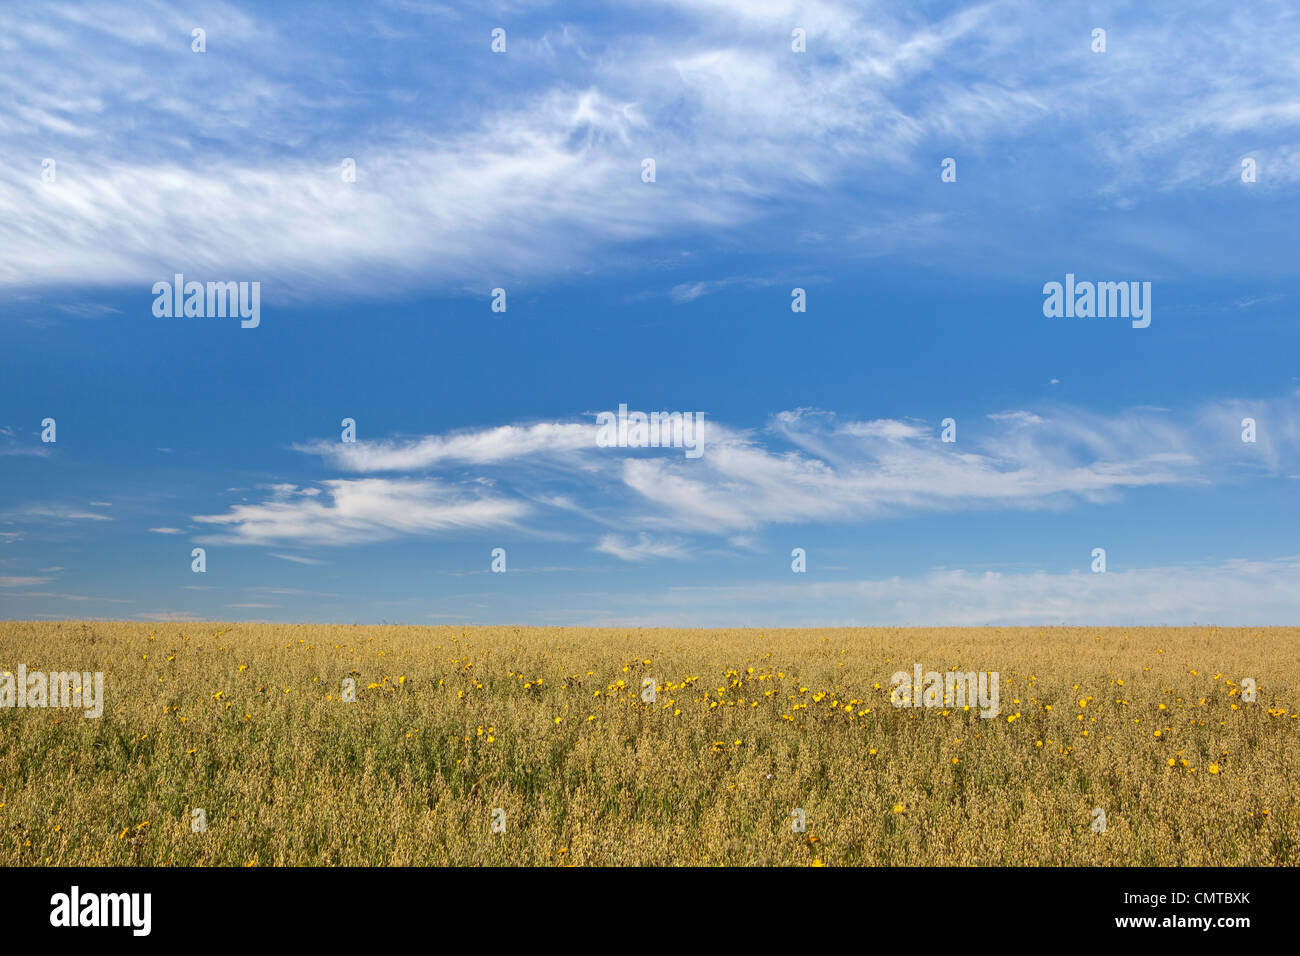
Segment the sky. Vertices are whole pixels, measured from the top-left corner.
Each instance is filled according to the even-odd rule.
[[[0,619],[255,620],[353,623],[680,626],[1295,624],[1300,607],[1300,335],[1296,322],[1300,195],[1300,10],[1287,3],[853,3],[722,0],[629,4],[384,2],[323,15],[316,4],[17,3],[0,14]],[[618,409],[704,416],[699,449],[611,445],[597,422]],[[173,315],[157,286],[183,281],[258,283],[257,317]],[[1047,315],[1048,284],[1117,282],[1143,293],[1146,317]]]

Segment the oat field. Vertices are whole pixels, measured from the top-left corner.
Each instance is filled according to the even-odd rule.
[[[0,865],[825,865],[1294,865],[1300,861],[1300,629],[1086,628],[750,630],[397,627],[192,623],[4,622],[0,624],[0,672],[100,671],[104,676],[103,715],[89,720],[75,709],[0,707]],[[891,675],[919,663],[928,671],[998,671],[1001,712],[988,720],[961,706],[902,708],[891,705]],[[1242,698],[1246,677],[1258,685],[1254,702]]]

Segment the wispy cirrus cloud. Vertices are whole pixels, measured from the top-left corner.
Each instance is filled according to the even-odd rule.
[[[332,545],[367,543],[413,534],[442,534],[463,530],[513,526],[529,512],[529,505],[477,490],[468,490],[433,480],[420,480],[367,478],[326,480],[317,487],[279,486],[271,498],[259,504],[234,504],[226,514],[193,516],[193,520],[213,529],[203,542],[250,545],[273,545],[287,542]]]
[[[133,620],[152,621],[162,623],[183,623],[203,620],[203,618],[190,612],[171,610],[157,610],[149,612],[144,612],[133,615]]]
[[[51,453],[48,445],[34,446],[12,445],[0,446],[0,455],[9,456],[48,457]]]
[[[508,425],[477,431],[469,431],[443,436],[431,436],[409,441],[391,440],[362,441],[346,443],[339,441],[317,441],[296,445],[297,450],[318,455],[340,469],[351,472],[414,471],[452,464],[486,465],[543,455],[560,455],[596,447],[597,427],[593,424],[566,423],[539,423],[525,426]]]
[[[312,566],[321,565],[327,563],[320,559],[296,555],[291,555],[275,553],[271,553],[270,556],[275,558],[293,563]]]
[[[817,248],[821,255],[917,254],[970,228],[1024,230],[1001,188],[959,216],[948,203],[914,193],[908,207],[872,184],[936,168],[938,157],[1022,156],[1014,175],[1029,209],[1056,203],[1061,139],[1069,140],[1075,192],[1132,206],[1147,194],[1231,187],[1243,149],[1260,163],[1259,190],[1290,194],[1300,182],[1300,67],[1294,57],[1300,26],[1280,5],[1256,4],[1225,17],[1211,5],[1141,16],[1104,3],[1092,16],[1111,30],[1106,54],[1089,52],[1089,28],[1070,13],[999,0],[949,12],[837,3],[672,3],[662,29],[648,35],[573,12],[562,26],[516,29],[508,58],[491,55],[486,44],[445,43],[434,58],[409,54],[430,35],[464,36],[463,12],[440,8],[411,31],[408,11],[374,11],[368,39],[384,56],[347,57],[349,23],[314,22],[308,31],[291,11],[215,3],[184,13],[162,4],[69,3],[56,10],[22,1],[0,9],[0,121],[10,143],[40,141],[49,157],[0,146],[0,240],[11,252],[0,265],[0,287],[146,284],[175,270],[275,276],[283,295],[317,297],[340,289],[485,288],[490,280],[582,272],[592,260],[629,263],[633,243],[714,235],[724,244],[746,229],[759,248],[779,249],[755,223],[787,223],[820,203],[838,213]],[[1217,266],[1216,243],[1155,249],[1172,224],[1156,220],[1133,229],[1125,254]],[[435,81],[453,86],[415,132],[404,109]],[[191,53],[189,34],[197,19],[207,24],[209,53]],[[706,279],[675,286],[678,302],[712,290]],[[524,87],[506,79],[506,64],[536,68]],[[357,182],[343,183],[338,169],[344,156],[357,159]],[[793,25],[807,31],[807,53],[789,50]],[[41,182],[39,158],[58,162],[55,182]],[[657,182],[640,181],[645,156],[658,161]],[[1100,238],[1084,231],[1074,239],[1104,253]],[[1288,250],[1261,265],[1293,262]]]
[[[656,539],[642,533],[635,541],[629,541],[618,535],[607,535],[601,538],[594,550],[606,553],[625,561],[635,562],[661,558],[684,559],[690,557],[690,552],[683,541]]]
[[[94,521],[109,521],[114,520],[109,516],[101,513],[82,510],[76,506],[53,503],[34,503],[0,513],[0,521],[38,523],[47,522]]]
[[[227,526],[238,543],[351,543],[405,535],[440,534],[473,527],[521,527],[526,519],[534,532],[560,517],[577,518],[603,528],[594,549],[626,561],[684,557],[702,536],[753,543],[752,535],[769,526],[861,522],[913,513],[997,508],[1038,509],[1119,502],[1127,491],[1151,487],[1220,483],[1262,472],[1276,476],[1300,462],[1299,392],[1263,402],[1223,401],[1186,411],[1138,407],[1109,415],[1063,406],[1008,410],[961,418],[954,443],[942,441],[940,422],[896,419],[856,420],[809,408],[777,413],[761,429],[739,429],[709,420],[702,458],[688,460],[677,449],[597,448],[593,424],[556,422],[351,444],[317,441],[295,446],[344,470],[363,473],[453,471],[469,484],[447,485],[440,479],[334,479],[315,487],[279,486],[265,503],[235,506],[226,514],[194,517],[207,526]],[[1244,411],[1254,411],[1270,440],[1243,444],[1239,420]]]
[[[45,599],[53,599],[77,602],[93,602],[113,604],[124,604],[135,603],[134,599],[93,596],[41,591],[43,592],[12,592],[5,594],[6,598]]]
[[[21,444],[19,440],[19,433],[12,425],[0,426],[0,456],[49,457],[52,451],[51,447],[48,443],[30,444]]]
[[[1158,625],[1223,624],[1237,626],[1293,625],[1300,611],[1300,601],[1290,583],[1300,571],[1300,559],[1290,557],[1267,560],[1231,560],[1216,564],[1163,566],[1093,572],[1008,572],[937,568],[918,576],[857,580],[791,582],[787,579],[725,586],[705,585],[667,588],[642,595],[623,595],[610,602],[604,616],[585,620],[589,624],[635,621],[643,625],[686,626],[1022,626],[1059,624],[1089,626],[1113,624]]]
[[[1061,414],[1027,434],[1021,418],[998,422],[993,430],[970,427],[957,443],[942,443],[937,425],[891,420],[843,421],[828,413],[802,410],[775,415],[765,435],[770,444],[741,440],[711,445],[697,467],[665,457],[628,459],[622,463],[621,481],[648,506],[647,522],[660,527],[687,527],[720,535],[751,531],[768,525],[862,520],[910,511],[996,507],[1034,508],[1063,506],[1072,502],[1113,500],[1123,489],[1197,481],[1196,460],[1177,439],[1176,429],[1144,447],[1125,439],[1130,426],[1123,417],[1108,423],[1107,430],[1089,431],[1076,416]],[[1163,433],[1163,422],[1152,430]]]
[[[715,294],[733,288],[757,288],[776,285],[778,280],[770,278],[735,277],[713,280],[702,280],[677,284],[668,291],[669,299],[676,305],[686,304],[704,296]]]
[[[247,589],[257,593],[288,596],[322,597],[335,598],[341,596],[335,592],[323,592],[283,587],[256,586]]]

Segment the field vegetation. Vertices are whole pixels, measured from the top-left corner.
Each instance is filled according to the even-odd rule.
[[[68,708],[0,708],[0,865],[1091,865],[1294,865],[1300,861],[1300,629],[1109,628],[742,630],[637,630],[0,621],[0,672],[103,672],[104,714],[95,720]],[[891,675],[920,663],[926,671],[996,671],[1001,712],[987,720],[973,707],[898,708],[891,704]],[[1242,698],[1246,677],[1258,686],[1254,702]]]

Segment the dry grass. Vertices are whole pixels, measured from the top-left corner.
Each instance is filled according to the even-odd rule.
[[[810,864],[1293,865],[1300,861],[1299,632],[1295,629],[887,629],[715,631],[2,622],[0,670],[103,671],[106,703],[102,719],[84,719],[78,711],[0,709],[0,865]],[[918,662],[927,670],[999,671],[1002,715],[988,720],[960,709],[901,710],[890,705],[890,676]],[[1239,699],[1244,676],[1258,681],[1257,703]],[[654,705],[640,701],[642,678],[659,684]],[[207,833],[191,832],[192,809],[206,811]],[[356,679],[357,702],[340,701],[342,681]],[[491,833],[492,808],[505,809],[506,831]],[[807,833],[792,832],[793,809],[806,812]],[[1097,806],[1107,813],[1104,834],[1090,827]]]

